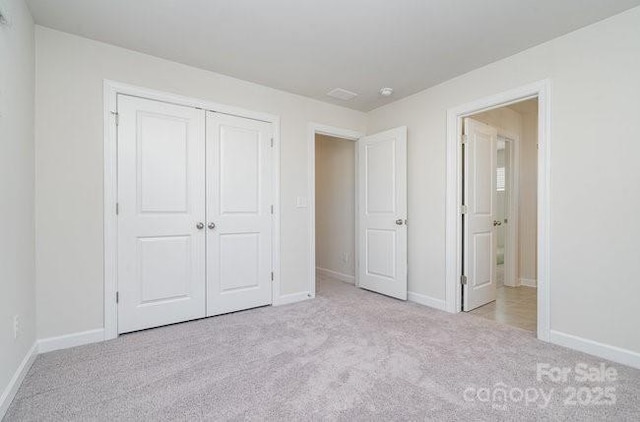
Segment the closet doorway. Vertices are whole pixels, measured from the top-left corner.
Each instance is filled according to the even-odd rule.
[[[347,139],[317,134],[315,140],[315,228],[316,240],[315,244],[316,262],[316,289],[321,282],[327,284],[337,280],[355,285],[356,273],[356,239],[357,235],[356,224],[356,152],[357,142]]]
[[[324,230],[321,226],[316,227],[316,136],[326,136],[342,142],[354,142],[355,164],[354,206],[356,210],[354,240],[354,283],[358,287],[402,300],[407,300],[408,292],[407,263],[407,163],[406,158],[407,130],[404,126],[365,136],[358,132],[313,123],[309,125],[308,147],[309,189],[311,195],[310,225],[311,229],[310,255],[309,297],[315,297],[317,264],[316,259],[316,248],[317,230]],[[342,281],[352,281],[348,275],[335,270],[325,271],[321,267],[319,273]],[[338,261],[337,268],[346,267],[349,263],[344,261],[344,251],[333,257]],[[349,219],[350,210],[339,215]],[[340,237],[349,236],[349,233],[341,233]],[[346,224],[344,230],[352,231]]]
[[[276,239],[276,198],[277,187],[273,122],[215,111],[208,108],[118,93],[115,97],[116,180],[114,228],[106,224],[105,235],[113,244],[117,258],[112,274],[115,279],[115,309],[108,313],[107,278],[105,273],[105,322],[111,321],[113,335],[273,304]],[[107,237],[115,231],[116,239]]]

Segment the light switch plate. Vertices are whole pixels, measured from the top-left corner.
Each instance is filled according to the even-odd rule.
[[[306,197],[298,196],[296,202],[296,207],[299,208],[304,208],[308,207],[308,202]]]
[[[10,26],[10,20],[9,15],[8,6],[4,0],[3,0],[1,1],[0,2],[0,25],[5,26]]]

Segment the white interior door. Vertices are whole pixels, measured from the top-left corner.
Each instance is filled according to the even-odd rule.
[[[118,98],[119,125],[118,135],[118,332],[123,333],[198,318],[205,317],[205,230],[198,225],[205,220],[205,189],[204,130],[205,118],[203,110],[121,95]]]
[[[266,305],[272,303],[271,285],[272,281],[272,146],[272,124],[218,113],[207,112],[207,315],[211,316]]]
[[[359,183],[358,188],[359,228],[358,232],[359,252],[359,261],[358,270],[360,287],[403,300],[407,300],[407,184],[406,153],[407,131],[405,126],[362,138],[358,142]]]
[[[464,249],[463,273],[466,277],[466,282],[463,286],[463,310],[468,311],[495,300],[496,296],[496,235],[494,225],[494,221],[497,210],[496,179],[497,139],[497,129],[466,117],[464,124],[466,139],[464,146],[464,203],[466,207],[466,212],[463,216],[464,228],[463,251]]]

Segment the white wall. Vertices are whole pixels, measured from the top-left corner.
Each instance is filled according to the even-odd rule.
[[[522,132],[522,115],[508,107],[501,107],[495,109],[476,114],[470,117],[476,120],[480,121],[497,129],[501,135],[505,135],[509,134],[517,136],[521,136]]]
[[[550,254],[551,329],[561,332],[630,350],[640,352],[637,309],[640,285],[637,281],[638,239],[640,235],[640,222],[636,215],[640,205],[640,173],[637,163],[640,151],[636,121],[640,106],[640,7],[621,14],[469,73],[369,113],[368,133],[373,133],[400,125],[408,125],[409,207],[409,290],[445,300],[445,214],[446,112],[449,108],[546,78],[552,80],[551,105]]]
[[[281,117],[281,241],[282,295],[308,291],[309,208],[296,208],[296,196],[307,196],[307,130],[310,121],[364,132],[366,124],[365,114],[109,45],[37,26],[36,31],[36,155],[37,279],[38,337],[43,338],[94,329],[103,327],[103,78],[282,116]]]
[[[0,397],[0,420],[6,403],[2,403],[11,379],[35,341],[34,209],[34,137],[33,132],[34,114],[34,26],[30,13],[22,0],[3,1],[10,20],[10,26],[0,26],[0,189],[1,195],[0,210]],[[21,332],[18,338],[14,340],[13,319],[15,314],[19,316]]]
[[[355,273],[354,257],[355,249],[355,142],[351,141],[322,135],[316,135],[316,267],[353,277]]]
[[[519,231],[518,235],[519,251],[519,274],[520,280],[530,283],[537,280],[537,167],[538,163],[537,156],[538,121],[537,106],[533,110],[522,114],[522,128],[520,146],[519,199]]]

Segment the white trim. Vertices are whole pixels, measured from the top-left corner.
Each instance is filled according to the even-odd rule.
[[[272,196],[273,200],[273,216],[272,245],[272,267],[274,275],[272,286],[272,305],[276,302],[276,298],[280,297],[281,287],[281,236],[280,232],[281,228],[280,188],[280,173],[281,147],[280,116],[273,116],[271,122],[273,125],[273,137],[274,141],[272,154],[273,178],[272,182],[273,184]]]
[[[462,133],[461,119],[466,116],[533,98],[538,98],[538,169],[537,252],[538,295],[537,315],[538,319],[537,330],[539,340],[549,341],[550,322],[549,276],[550,272],[549,253],[550,238],[549,172],[551,123],[550,118],[550,94],[551,84],[548,79],[471,102],[448,110],[447,115],[447,139],[446,208],[446,310],[453,313],[461,312],[461,290],[460,279],[462,264],[461,254],[462,240],[462,233],[459,198],[461,197],[461,148],[460,137]]]
[[[307,178],[308,182],[309,226],[310,233],[309,248],[309,297],[314,298],[316,293],[316,244],[315,221],[315,139],[317,134],[325,135],[353,141],[357,142],[362,137],[366,135],[364,133],[352,130],[339,128],[317,123],[310,122],[308,126],[308,138],[307,142],[308,154],[308,174]],[[358,206],[357,195],[355,195],[355,225],[356,229],[353,234],[355,238],[355,249],[354,257],[358,257],[358,238],[357,234],[358,220]],[[358,149],[356,144],[355,159],[355,184],[357,193],[358,181],[357,171],[358,165]],[[358,274],[358,261],[356,258],[355,265],[355,274]],[[357,277],[354,277],[354,284],[358,285]]]
[[[640,353],[626,349],[598,342],[573,335],[560,332],[550,329],[549,342],[565,347],[576,350],[628,366],[640,369]]]
[[[38,353],[38,346],[36,341],[28,351],[4,390],[0,398],[0,420],[4,420],[3,419],[23,381],[36,358]]]
[[[316,267],[316,273],[318,274],[351,284],[355,284],[355,276],[342,273],[320,267]]]
[[[115,300],[117,288],[117,217],[114,210],[117,202],[117,134],[116,121],[113,114],[117,112],[117,98],[118,88],[106,80],[103,89],[104,113],[104,178],[103,182],[104,196],[103,209],[104,227],[103,241],[104,253],[104,295],[103,299],[104,305],[104,322],[105,338],[108,339],[117,337],[117,304]]]
[[[408,292],[408,300],[412,302],[442,311],[446,311],[446,301],[441,299],[437,299],[429,296],[413,292]]]
[[[519,285],[522,286],[534,288],[538,287],[537,286],[537,280],[533,279],[521,278],[519,280]]]
[[[281,283],[280,250],[280,116],[247,110],[217,103],[139,87],[108,80],[104,80],[104,238],[104,340],[117,338],[117,306],[115,299],[117,288],[117,219],[115,213],[115,205],[117,201],[117,170],[116,141],[117,131],[113,112],[117,112],[117,95],[122,94],[191,107],[263,121],[273,125],[274,146],[273,153],[273,190],[274,194],[272,267],[274,274],[272,286],[272,303],[279,301]]]
[[[45,338],[37,341],[39,354],[57,350],[64,349],[104,341],[105,339],[105,330],[103,328],[91,330],[54,337]]]
[[[303,301],[308,300],[312,298],[309,292],[298,292],[300,293],[295,293],[279,296],[278,300],[273,302],[273,306],[277,306],[286,305]]]

